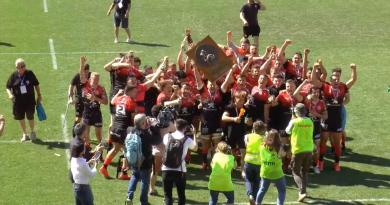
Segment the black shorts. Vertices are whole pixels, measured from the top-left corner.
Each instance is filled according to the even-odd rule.
[[[76,117],[81,118],[83,114],[84,106],[85,105],[81,102],[77,102],[76,104],[75,102],[75,115]]]
[[[209,126],[201,124],[201,135],[210,135],[216,133],[222,133],[223,129],[218,126]]]
[[[327,106],[328,115],[328,119],[323,123],[323,131],[330,132],[342,132],[342,119],[341,106]]]
[[[250,26],[243,26],[243,29],[244,37],[247,38],[250,36],[254,36],[258,37],[260,33],[260,29],[259,25],[252,25]]]
[[[128,28],[128,18],[125,18],[125,17],[124,13],[123,15],[119,14],[116,12],[114,15],[114,23],[115,27],[117,27],[121,26],[123,28]]]
[[[313,140],[319,140],[321,135],[322,128],[321,127],[321,121],[316,119],[313,119],[314,128],[313,131]]]
[[[228,137],[226,141],[227,144],[233,149],[235,148],[244,149],[246,148],[244,140],[244,136],[236,136],[232,137]]]
[[[126,140],[127,133],[127,129],[115,128],[111,127],[113,128],[110,128],[110,140],[113,142],[121,144],[124,144],[125,138]]]
[[[18,104],[14,103],[13,106],[13,111],[14,119],[17,120],[24,120],[25,118],[25,117],[29,120],[33,120],[34,118],[35,110],[35,106],[34,104],[26,105]]]
[[[97,127],[97,128],[102,127],[102,115],[100,111],[101,110],[89,113],[83,112],[83,122],[87,124],[88,126],[92,126]]]

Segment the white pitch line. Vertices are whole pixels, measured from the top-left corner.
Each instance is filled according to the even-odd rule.
[[[64,142],[69,143],[68,133],[67,128],[67,123],[65,118],[65,114],[61,114],[62,131],[62,135],[63,135]],[[65,151],[67,164],[68,170],[70,167],[70,153],[69,148],[65,148]]]
[[[336,200],[332,200],[330,201],[339,202],[344,202],[349,203],[360,202],[364,203],[365,202],[390,202],[390,199],[386,198],[380,198],[374,199],[376,198],[372,198],[370,199],[346,199]],[[304,201],[304,203],[309,204],[317,204],[323,200],[308,200],[308,199]],[[302,204],[301,202],[293,201],[287,201],[283,204]],[[233,203],[236,205],[247,205],[250,203],[246,202],[241,202],[237,203]],[[275,204],[275,202],[265,202],[261,204],[263,204],[267,205],[268,204]],[[190,205],[202,205],[200,204],[187,204]]]
[[[55,70],[59,69],[58,68],[57,62],[56,55],[54,47],[53,39],[50,38],[49,41],[50,53],[52,60],[53,69]]]
[[[21,143],[21,141],[19,140],[0,140],[0,144],[12,144]],[[66,141],[61,140],[41,140],[45,143],[46,142],[55,142],[62,143]],[[28,142],[32,143],[31,141],[27,141],[22,143],[30,143]]]
[[[81,52],[83,51],[78,51],[76,52],[56,52],[55,55],[74,55],[91,54],[112,54],[127,53],[127,51],[87,51]],[[48,55],[52,53],[50,52],[19,52],[21,53],[16,52],[12,53],[13,52],[7,53],[1,53],[0,51],[0,55]],[[133,51],[136,53],[143,53],[143,51]]]
[[[47,13],[48,13],[48,11],[47,0],[43,0],[43,4],[44,12]]]

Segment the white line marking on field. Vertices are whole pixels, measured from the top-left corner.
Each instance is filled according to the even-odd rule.
[[[44,10],[45,13],[49,13],[48,12],[47,0],[43,0],[43,4]]]
[[[12,144],[21,143],[20,140],[0,140],[0,144]],[[60,140],[42,140],[43,143],[50,142],[50,143],[55,142],[61,143],[66,142],[62,140],[62,139]],[[32,143],[31,141],[27,141],[22,143],[30,143],[28,142]]]
[[[348,203],[361,202],[390,202],[390,199],[386,198],[380,198],[374,199],[376,198],[372,198],[370,199],[348,199],[334,200],[330,199],[330,201],[337,202],[344,202]],[[304,201],[304,203],[309,204],[317,204],[321,202],[323,200],[312,200],[308,199]],[[301,202],[293,201],[287,201],[283,204],[302,204]],[[250,203],[246,202],[241,202],[237,203],[233,203],[236,205],[247,205]],[[275,204],[275,202],[265,202],[261,204]],[[202,205],[200,204],[187,204],[190,205]]]
[[[76,52],[56,52],[55,55],[74,55],[91,54],[112,54],[127,53],[127,51],[83,51],[78,51]],[[46,55],[53,54],[50,52],[19,52],[21,53],[16,52],[12,53],[13,52],[7,53],[1,53],[0,51],[0,55]],[[136,53],[143,53],[143,51],[136,51],[132,50]]]
[[[65,114],[61,114],[62,129],[62,133],[64,141],[64,142],[69,143],[68,133],[67,128],[67,123],[65,118]],[[70,154],[69,147],[65,149],[66,158],[68,170],[70,167]]]
[[[57,62],[56,55],[54,47],[53,39],[50,38],[49,41],[50,53],[52,60],[53,69],[55,70],[59,69],[58,68]]]

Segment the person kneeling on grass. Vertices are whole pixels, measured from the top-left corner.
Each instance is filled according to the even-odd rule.
[[[5,126],[5,120],[3,116],[3,115],[0,114],[0,135],[1,137]]]
[[[91,169],[90,165],[94,165],[95,161],[96,160],[92,159],[87,162],[84,157],[85,151],[84,147],[84,143],[79,143],[72,146],[71,149],[71,170],[74,182],[73,187],[74,187],[75,201],[75,205],[93,205],[93,195],[89,183],[92,177],[96,175],[96,163]],[[103,150],[103,146],[98,146],[97,148],[100,152]]]
[[[218,200],[218,196],[221,191],[225,195],[227,199],[226,204],[234,204],[234,190],[232,181],[231,176],[232,169],[234,168],[234,157],[231,153],[231,148],[224,142],[219,142],[216,148],[216,152],[212,160],[211,165],[212,170],[211,174],[209,178],[209,182],[208,187],[210,191],[210,198],[209,205],[216,205]]]
[[[271,182],[275,183],[278,193],[277,205],[283,205],[285,200],[286,192],[286,182],[283,171],[282,166],[282,161],[281,159],[285,153],[281,148],[281,143],[279,137],[278,130],[272,129],[267,133],[264,144],[261,149],[260,153],[261,161],[261,168],[260,175],[261,179],[260,186],[256,199],[256,204],[262,204],[263,199],[271,183]]]

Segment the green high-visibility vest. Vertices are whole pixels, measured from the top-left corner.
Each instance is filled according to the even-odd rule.
[[[254,133],[252,133],[247,135],[247,141],[246,152],[244,160],[245,162],[257,165],[261,165],[261,159],[260,154],[261,146],[263,142],[263,138],[261,135]]]
[[[234,159],[233,155],[230,155],[217,152],[217,153],[214,154],[211,164],[212,171],[209,178],[209,182],[208,186],[209,190],[218,191],[232,191],[234,190],[232,181],[231,176],[232,169],[234,168]]]
[[[313,135],[313,130],[314,128],[312,120],[309,118],[297,118],[292,120],[293,126],[291,133],[291,148],[292,154],[296,154],[304,152],[312,152],[314,148]]]
[[[282,161],[279,157],[277,152],[273,150],[271,150],[267,147],[263,146],[260,152],[261,158],[261,164],[260,175],[262,178],[269,179],[278,179],[284,176],[283,170],[282,167]]]

